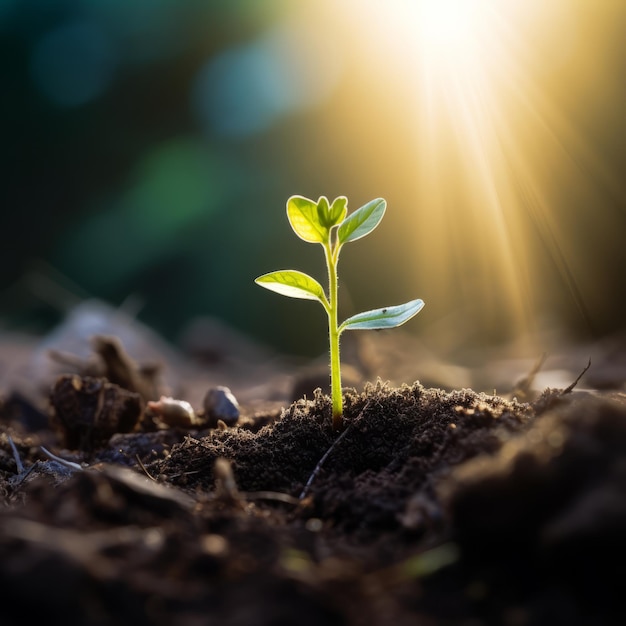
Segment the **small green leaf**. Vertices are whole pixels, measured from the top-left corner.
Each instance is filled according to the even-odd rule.
[[[347,212],[347,197],[339,197],[334,200],[332,206],[330,206],[328,200],[325,196],[321,196],[318,201],[317,208],[319,223],[327,228],[328,232],[333,227],[341,223],[345,217]]]
[[[328,303],[322,286],[314,279],[305,273],[295,270],[281,270],[262,275],[254,280],[257,284],[267,289],[292,298],[318,300],[327,308]]]
[[[386,207],[386,200],[379,198],[369,202],[350,215],[340,224],[337,235],[339,244],[342,244],[359,239],[365,236],[375,229],[383,218]]]
[[[319,223],[327,229],[331,227],[329,210],[330,209],[328,200],[325,196],[321,196],[318,200],[317,205],[317,215]]]
[[[379,309],[372,310],[355,315],[345,320],[338,329],[340,333],[346,330],[381,329],[387,329],[396,327],[402,325],[418,313],[424,307],[424,302],[420,298],[403,304]]]
[[[340,196],[335,199],[332,204],[329,211],[330,216],[331,226],[339,224],[345,219],[347,212],[347,205],[348,199],[344,196]]]
[[[312,243],[325,243],[329,237],[329,230],[320,219],[318,208],[318,203],[301,196],[291,196],[287,202],[287,215],[292,228],[297,235],[305,241]],[[329,203],[326,199],[326,207]]]

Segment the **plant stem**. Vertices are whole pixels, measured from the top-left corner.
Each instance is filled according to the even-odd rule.
[[[342,426],[343,406],[341,379],[339,338],[338,325],[338,287],[337,272],[338,248],[333,249],[331,242],[324,246],[328,268],[329,282],[329,309],[328,313],[331,381],[332,418],[334,430],[340,430]]]

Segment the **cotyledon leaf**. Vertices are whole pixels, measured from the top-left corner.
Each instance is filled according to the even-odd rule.
[[[329,308],[326,296],[322,287],[319,282],[305,273],[295,270],[279,270],[262,275],[256,278],[254,282],[267,289],[292,298],[317,300],[321,302],[325,308]]]
[[[381,329],[393,328],[402,325],[418,313],[424,307],[424,301],[420,299],[416,299],[403,304],[372,310],[357,314],[345,320],[340,326],[338,330],[340,333],[346,330]]]

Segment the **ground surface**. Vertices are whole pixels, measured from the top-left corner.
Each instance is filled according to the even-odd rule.
[[[0,580],[2,625],[29,622],[77,624],[375,625],[609,625],[626,623],[624,607],[626,547],[626,406],[621,351],[608,352],[575,388],[564,385],[541,392],[532,376],[501,396],[462,388],[446,390],[412,381],[362,383],[368,368],[349,370],[358,390],[347,391],[343,432],[332,432],[328,397],[312,390],[319,373],[314,366],[279,363],[260,350],[251,353],[234,338],[219,350],[201,334],[193,345],[204,347],[190,361],[168,353],[149,337],[166,369],[158,370],[144,360],[122,331],[89,339],[89,351],[82,353],[58,335],[32,344],[4,340],[0,413]],[[369,364],[387,373],[385,362],[396,363],[395,373],[403,377],[407,356],[384,338],[368,346]],[[227,383],[241,402],[236,423],[227,407],[215,411],[202,402],[208,388]],[[163,393],[191,403],[195,414],[149,404]],[[457,366],[446,369],[440,363],[431,376],[466,376]],[[578,374],[555,367],[572,384]],[[306,399],[290,402],[305,389]]]

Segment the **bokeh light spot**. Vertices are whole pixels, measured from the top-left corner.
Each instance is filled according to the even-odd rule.
[[[165,143],[146,157],[139,167],[135,182],[128,191],[122,201],[131,219],[158,239],[168,236],[174,231],[208,210],[211,204],[214,182],[210,174],[211,166],[208,152],[201,144],[192,140],[182,138]]]
[[[107,209],[100,211],[78,223],[65,241],[59,255],[59,267],[70,267],[75,280],[107,289],[114,285],[128,284],[137,273],[158,263],[174,252],[185,248],[185,236],[198,224],[207,225],[212,214],[217,211],[224,196],[226,183],[218,162],[199,142],[186,138],[177,138],[159,145],[139,163],[129,185]]]
[[[45,97],[59,106],[72,107],[83,105],[101,95],[109,85],[113,77],[116,63],[115,51],[111,41],[98,23],[85,20],[77,20],[65,24],[47,33],[34,48],[31,61],[31,74],[36,86]]]
[[[302,29],[291,21],[285,21],[253,43],[226,51],[209,61],[198,73],[192,93],[192,107],[201,124],[210,135],[243,136],[262,131],[271,126],[282,116],[318,106],[332,93],[341,72],[341,55],[323,33]]]

